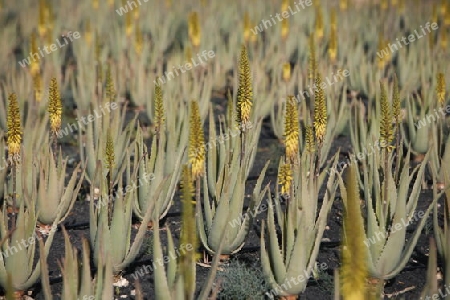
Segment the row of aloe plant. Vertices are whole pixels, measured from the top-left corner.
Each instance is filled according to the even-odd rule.
[[[158,138],[153,138],[150,155],[148,159],[141,132],[134,133],[133,120],[123,131],[125,107],[120,112],[88,126],[86,136],[79,135],[82,158],[82,165],[86,170],[88,179],[92,185],[90,210],[91,222],[91,244],[98,269],[102,270],[105,261],[110,270],[106,273],[118,273],[135,258],[141,242],[145,226],[141,226],[134,243],[130,245],[131,214],[134,209],[144,225],[150,221],[157,228],[159,219],[168,211],[173,193],[181,168],[181,162],[188,135],[180,129],[185,130],[186,115],[182,115],[181,120],[166,123],[176,129],[177,135],[159,134],[162,123],[156,112],[149,113],[156,126]],[[283,264],[274,264],[278,267],[273,271],[271,260],[279,262],[277,239],[274,238],[274,216],[269,214],[269,241],[272,248],[265,256],[265,271],[272,285],[278,288],[289,275],[298,274],[300,264],[308,271],[314,263],[327,212],[334,196],[336,185],[333,172],[328,178],[327,192],[316,222],[312,228],[304,225],[313,223],[316,218],[318,192],[328,170],[336,167],[336,157],[328,162],[328,150],[334,135],[329,132],[336,127],[327,125],[327,119],[331,120],[326,104],[330,103],[330,99],[324,100],[323,91],[318,90],[314,98],[314,125],[307,119],[305,129],[305,143],[301,146],[295,146],[301,136],[295,128],[296,117],[289,121],[287,115],[298,109],[286,103],[286,158],[279,168],[279,182],[284,192],[290,196],[286,213],[281,212],[278,193],[271,199],[276,205],[279,225],[283,225],[282,258]],[[186,182],[195,181],[196,210],[202,216],[197,220],[202,222],[204,213],[206,226],[198,225],[201,240],[205,247],[215,254],[220,253],[220,240],[216,234],[227,221],[242,214],[245,182],[254,160],[254,149],[259,136],[261,118],[265,115],[272,103],[259,100],[251,110],[253,98],[245,47],[241,54],[239,86],[237,90],[237,120],[240,130],[238,139],[233,139],[221,149],[204,153],[201,132],[203,113],[198,111],[208,111],[208,105],[189,105],[191,116],[191,132],[189,157],[194,179],[187,180],[189,173],[183,177]],[[366,190],[365,201],[375,203],[376,211],[369,211],[371,228],[388,230],[388,226],[402,215],[412,214],[416,208],[419,185],[429,158],[427,155],[422,165],[409,174],[409,152],[405,160],[401,160],[402,153],[397,143],[396,155],[399,163],[392,171],[393,155],[384,148],[380,156],[374,155],[364,166],[358,181],[363,186],[374,186],[370,193]],[[7,189],[12,196],[12,216],[15,216],[15,208],[19,207],[17,222],[23,228],[23,214],[29,213],[33,215],[33,206],[27,198],[27,192],[23,193],[24,197],[19,197],[15,191],[32,191],[31,199],[38,199],[39,191],[44,190],[47,185],[38,185],[33,172],[19,171],[17,137],[12,130],[8,135],[13,172],[12,187]],[[410,252],[420,229],[406,249],[401,262],[395,262],[401,253],[390,257],[374,248],[374,253],[392,263],[393,270],[378,269],[372,265],[371,275],[380,281],[397,272]],[[378,123],[385,122],[380,132],[385,142],[392,138],[386,121],[389,115],[384,92],[381,88],[381,105],[375,102],[375,112],[371,111],[370,120],[375,120],[373,128],[376,133]],[[139,186],[138,192],[132,191],[113,197],[113,185],[118,184],[119,188],[137,181],[146,174],[146,169],[162,172],[151,188]],[[251,218],[246,216],[239,230],[226,231],[227,254],[235,253],[242,245],[251,223]],[[192,274],[189,279],[178,280],[173,263],[170,267],[169,286],[184,286],[185,293],[193,297]],[[49,149],[46,163],[42,167],[39,177],[56,179],[55,162],[49,161],[57,151]],[[50,211],[46,219],[58,223],[62,221],[61,210],[66,217],[74,197],[64,196],[65,202],[60,211]],[[250,208],[254,209],[260,204],[264,194],[261,190],[262,174],[255,189]],[[124,243],[115,249],[109,248],[113,230],[121,230]],[[158,167],[164,153],[168,158],[177,157],[166,173]],[[301,247],[307,247],[312,254],[308,257],[291,257],[289,252],[294,253]],[[398,237],[390,236],[386,244],[392,247],[405,242],[401,231]],[[60,121],[57,116],[51,114],[50,119],[53,142]],[[107,76],[106,97],[112,102],[111,77]],[[307,233],[309,244],[300,246],[298,232]],[[242,124],[250,121],[256,125],[256,130],[244,131]],[[408,195],[405,186],[416,175],[412,193]],[[321,86],[321,79],[319,73],[313,70],[311,79]],[[20,159],[23,166],[28,156],[28,165],[33,166],[31,156],[23,153]],[[440,164],[440,156],[432,153],[434,163],[433,168]],[[51,113],[58,115],[61,109],[57,104],[51,108]],[[98,104],[103,100],[102,87],[97,92]],[[436,133],[436,145],[441,145],[444,138]],[[184,201],[187,212],[189,192],[187,187]],[[203,211],[201,205],[201,179],[203,175]],[[232,204],[231,214],[226,218],[223,212]],[[183,258],[183,263],[188,262],[192,273],[192,258]],[[11,105],[11,111],[17,111],[14,119],[19,120],[17,106]],[[284,290],[282,296],[289,296],[297,292]],[[409,134],[417,143],[422,141],[414,134]],[[130,147],[133,134],[137,136],[135,144]],[[441,147],[435,146],[434,153],[442,153]],[[97,72],[97,81],[102,82],[101,72]],[[233,114],[226,122],[233,126]],[[389,192],[393,197],[396,201],[387,201]],[[22,184],[19,189],[16,181],[19,177]],[[192,42],[193,47],[198,47],[200,42]],[[310,50],[314,66],[314,51]],[[207,168],[204,167],[206,155],[208,159]],[[311,202],[301,200],[305,198],[313,198]],[[95,205],[94,198],[99,200],[100,205]],[[8,129],[19,126],[8,124]],[[232,112],[235,103],[229,103]],[[100,196],[96,195],[95,188],[99,189]],[[296,213],[296,209],[301,211],[300,217]],[[100,158],[107,156],[106,163]],[[233,155],[227,154],[227,150],[232,151]],[[302,261],[298,266],[295,259]],[[98,54],[97,63],[102,60]],[[61,188],[60,176],[57,182]],[[438,200],[437,192],[433,201]],[[358,146],[367,141],[359,141]],[[155,112],[158,106],[155,99]],[[394,187],[399,184],[398,192]],[[181,136],[185,142],[179,142]],[[238,166],[238,172],[232,172]],[[50,197],[54,201],[60,198]],[[320,22],[315,23],[320,28]],[[257,86],[262,86],[259,80]]]
[[[289,277],[311,269],[315,262],[328,211],[336,188],[333,171],[328,178],[327,191],[315,225],[317,205],[301,199],[318,199],[318,193],[328,169],[337,167],[337,155],[325,169],[320,171],[321,149],[327,130],[327,117],[325,95],[320,89],[315,96],[314,125],[307,127],[304,147],[299,146],[298,118],[296,114],[297,108],[291,96],[286,107],[286,161],[280,164],[279,181],[290,200],[285,214],[281,211],[278,192],[274,198],[279,224],[283,229],[282,251],[278,253],[273,210],[271,205],[268,218],[270,251],[266,252],[264,234],[262,238],[263,266],[272,285],[277,289]],[[100,186],[99,204],[103,204],[106,196],[108,205],[95,205],[91,200],[91,242],[94,252],[94,260],[99,269],[106,267],[104,258],[107,257],[113,273],[117,275],[136,257],[146,228],[142,225],[134,242],[130,247],[131,216],[136,192],[131,191],[114,198],[114,209],[110,208],[112,199],[111,182],[117,181],[119,187],[123,185],[123,174],[126,170],[126,183],[137,182],[138,167],[132,173],[130,149],[126,151],[128,159],[125,166],[114,173],[115,161],[115,145],[109,129],[107,135],[103,138],[106,163],[98,160],[92,182]],[[367,236],[390,229],[389,224],[398,224],[402,219],[414,215],[422,178],[428,157],[412,174],[408,174],[409,152],[392,176],[393,155],[389,144],[393,138],[386,92],[381,85],[381,117],[380,135],[384,142],[382,153],[375,154],[363,165],[364,174],[359,176],[363,188],[375,183],[374,188],[364,189],[367,206],[376,210],[368,212]],[[222,168],[217,171],[216,191],[210,208],[208,186],[215,182],[204,179],[204,207],[207,226],[202,223],[203,217],[199,218],[200,241],[211,254],[217,254],[221,241],[215,233],[227,226],[228,221],[242,213],[243,188],[251,165],[254,139],[245,141],[251,135],[243,129],[239,135],[239,142],[225,144],[225,149],[234,149],[222,159]],[[423,218],[414,236],[404,250],[398,243],[404,243],[406,228],[395,234],[383,233],[388,239],[379,243],[386,246],[381,248],[374,245],[370,247],[369,257],[373,256],[382,269],[377,269],[377,265],[369,265],[369,272],[378,282],[396,275],[406,264],[426,218]],[[193,102],[191,113],[190,161],[197,174],[195,182],[202,176],[212,178],[203,173],[205,162],[204,144],[199,137],[203,136],[200,114],[197,104]],[[237,119],[240,127],[250,120],[252,101],[250,73],[244,46],[241,56],[241,77],[237,98]],[[19,159],[21,125],[17,122],[18,108],[14,94],[10,98],[10,119],[8,139],[13,171]],[[165,196],[162,202],[156,200],[164,187],[164,179],[154,192],[142,218],[144,225],[153,219],[155,225],[161,214],[167,212],[168,205]],[[223,239],[228,242],[223,254],[233,254],[242,246],[252,218],[246,218],[237,231],[227,231]],[[42,168],[39,179],[45,182],[45,178],[57,179],[54,157],[49,148],[45,170],[51,172],[46,177]],[[74,198],[61,196],[65,200],[58,211],[45,218],[58,223],[61,219],[61,210],[67,211]],[[256,187],[250,209],[254,209],[261,203],[264,193],[260,193],[261,183],[265,172],[264,169]],[[150,155],[164,152],[164,135],[158,130]],[[61,118],[58,101],[60,101],[57,89],[53,88],[55,101],[49,101],[57,109],[51,108],[51,120]],[[140,165],[141,159],[147,155],[138,134],[136,145],[136,164]],[[123,230],[121,247],[111,247],[111,234]],[[20,206],[17,224],[24,226],[23,214],[29,212],[33,214],[33,210],[24,210],[28,201],[23,201]],[[304,285],[292,291],[283,290],[282,296],[292,296],[304,290]],[[384,255],[387,245],[401,251],[396,256]],[[407,187],[416,172],[418,172],[411,195],[408,196]],[[305,233],[310,244],[299,243],[298,232]],[[32,199],[38,199],[36,190],[43,191],[47,185],[40,189],[34,186]],[[199,195],[196,191],[197,210],[202,216]],[[305,257],[290,256],[298,251],[310,254]],[[13,184],[13,217],[17,200]],[[57,131],[61,124],[57,120],[50,128]],[[72,175],[70,187],[75,190],[75,181]],[[396,153],[398,158],[403,157],[400,146]],[[64,186],[64,182],[53,180],[59,187]],[[65,168],[59,155],[59,167]],[[91,199],[95,198],[94,189],[91,189]],[[229,211],[231,207],[230,216],[219,210]],[[380,264],[380,257],[389,260]],[[379,168],[383,173],[383,182],[380,178]],[[316,75],[315,80],[320,82],[320,75]],[[400,187],[398,192],[394,188],[397,183]],[[33,273],[32,279],[36,280],[37,273]],[[239,171],[231,172],[237,165]],[[154,204],[157,214],[152,214]],[[297,247],[309,247],[302,251]],[[218,161],[213,155],[208,158]],[[425,215],[431,211],[431,204]],[[439,195],[434,198],[433,203],[438,199]],[[392,269],[385,269],[388,264]],[[25,185],[22,189],[27,193]],[[374,191],[372,195],[366,191]]]

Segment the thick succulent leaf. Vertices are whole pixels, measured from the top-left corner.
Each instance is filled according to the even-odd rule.
[[[265,277],[272,289],[279,289],[281,290],[273,271],[271,260],[269,257],[269,253],[266,249],[265,235],[264,220],[262,223],[261,237],[260,241],[261,245],[261,263]],[[278,280],[281,282],[285,279],[283,278],[282,278]]]
[[[128,245],[128,250],[122,262],[118,267],[121,271],[122,270],[135,260],[135,259],[138,254],[144,239],[147,228],[148,227],[144,224],[148,224],[152,217],[152,213],[155,206],[151,205],[147,208],[147,211],[144,217],[141,225],[130,248]],[[131,228],[131,206],[130,209],[130,217],[127,224],[128,228]],[[157,198],[160,194],[162,187],[159,187],[154,197]],[[130,243],[130,231],[127,239],[128,244]]]
[[[254,214],[257,213],[259,207],[262,201],[265,194],[269,188],[268,184],[265,189],[261,192],[261,188],[262,182],[265,176],[266,171],[269,165],[270,161],[268,161],[262,171],[258,179],[253,192],[251,203],[247,210],[247,211],[244,215],[244,220],[240,227],[240,229],[230,247],[231,249],[236,248],[234,249],[239,249],[243,246],[245,239],[249,232],[254,218]],[[237,252],[236,250],[232,252]]]
[[[172,299],[169,287],[167,280],[165,268],[155,268],[154,273],[155,299]],[[154,224],[154,228],[153,233],[154,233],[153,242],[153,261],[162,261],[164,257],[162,246],[160,238],[159,227],[159,220],[153,220]]]
[[[314,243],[312,249],[310,253],[309,260],[308,269],[312,269],[315,263],[320,247],[320,245],[326,225],[329,213],[334,200],[337,187],[338,184],[335,179],[336,173],[332,172],[334,173],[330,174],[327,182],[326,191],[320,211],[317,220],[314,224],[314,229],[311,233],[310,238],[312,241],[314,238]],[[334,164],[338,163],[337,162],[338,156],[336,154]],[[311,224],[309,223],[305,223],[308,229]]]
[[[375,275],[389,273],[396,264],[402,255],[403,248],[405,243],[406,231],[408,224],[406,220],[407,219],[406,208],[406,197],[399,197],[398,202],[396,206],[396,210],[389,230],[382,235],[386,241],[385,246],[379,258],[375,263],[378,270],[377,274],[370,274]],[[390,172],[389,173],[389,184],[394,186],[394,181]],[[375,238],[378,238],[376,234]]]
[[[411,189],[410,199],[407,204],[407,212],[410,216],[412,212],[416,210],[417,206],[418,198],[420,195],[420,193],[422,185],[422,178],[423,178],[429,157],[430,152],[428,152],[425,156],[423,161],[422,161],[421,165],[416,167],[411,176],[414,174],[416,175],[415,182],[414,182],[412,190]],[[419,168],[417,174],[416,172],[417,168]],[[410,182],[412,181],[412,177],[410,177]]]
[[[274,213],[272,206],[272,202],[269,197],[269,204],[267,224],[268,230],[268,237],[270,261],[271,272],[273,273],[276,282],[281,282],[285,279],[287,270],[284,261],[281,249],[279,247],[278,239],[275,226]]]
[[[386,279],[390,279],[398,275],[408,262],[420,236],[422,230],[425,225],[428,218],[429,214],[433,208],[437,201],[445,192],[442,192],[437,195],[429,206],[425,212],[417,225],[416,229],[412,236],[408,241],[405,247],[401,259],[397,263],[395,268],[390,272],[383,277]]]
[[[174,285],[176,277],[178,266],[177,259],[172,259],[168,262],[167,273],[167,278],[170,286]],[[167,244],[168,250],[168,256],[171,257],[176,257],[175,249],[175,245],[173,239],[172,234],[169,227],[167,225],[166,230],[167,228],[167,234],[168,246]]]

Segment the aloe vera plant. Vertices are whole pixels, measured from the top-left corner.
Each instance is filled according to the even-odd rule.
[[[93,199],[90,203],[90,243],[94,253],[93,255],[94,261],[99,268],[100,266],[100,257],[110,255],[110,263],[112,264],[114,274],[118,274],[136,258],[142,244],[146,230],[146,226],[141,226],[132,244],[131,243],[132,207],[136,191],[131,185],[128,185],[124,192],[120,190],[112,199],[106,188],[108,185],[105,178],[102,178],[100,187],[101,193],[97,205],[95,204]],[[146,224],[150,221],[153,205],[149,205],[143,219],[143,223]],[[111,201],[113,202],[112,216],[109,216]],[[119,182],[120,188],[123,182],[120,175]],[[94,191],[91,189],[91,196],[94,200]],[[152,197],[158,197],[160,190]],[[156,203],[153,198],[150,203]],[[136,183],[136,176],[132,178]],[[99,171],[101,167],[99,163]]]
[[[113,167],[112,178],[114,183],[117,183],[118,177],[120,173],[126,166],[126,154],[127,150],[130,146],[130,142],[136,121],[136,117],[131,120],[123,130],[125,120],[126,106],[121,109],[109,111],[100,117],[97,117],[98,112],[91,112],[87,120],[94,120],[87,123],[85,136],[79,129],[79,142],[82,167],[86,169],[86,179],[97,187],[93,180],[96,170],[97,160],[101,160],[105,152],[105,148],[107,135],[107,128],[110,128],[114,142],[116,152],[119,156],[116,158],[118,163]],[[109,105],[117,104],[113,102]],[[79,116],[84,119],[87,117]],[[107,172],[105,168],[104,175]]]
[[[69,300],[90,299],[113,299],[113,279],[112,264],[108,263],[103,263],[103,261],[107,262],[108,258],[101,256],[99,265],[104,266],[98,269],[95,277],[91,279],[90,258],[89,243],[84,237],[82,240],[82,259],[79,261],[77,249],[71,243],[67,231],[63,228],[65,251],[65,255],[63,259],[58,262],[60,267],[63,280],[62,297]],[[41,249],[41,277],[44,295],[46,300],[53,299],[52,293],[48,276],[48,268],[43,251]]]
[[[433,210],[433,229],[435,233],[436,245],[438,252],[439,256],[443,258],[444,262],[444,283],[446,287],[450,282],[450,240],[449,236],[450,232],[449,230],[450,216],[450,191],[449,187],[450,181],[450,174],[448,170],[443,172],[443,184],[445,184],[444,199],[444,222],[443,227],[440,226],[438,220],[438,208],[436,204],[434,205]],[[432,166],[432,171],[434,182],[440,174],[439,174],[437,169]],[[433,195],[435,198],[438,197],[438,186],[434,184],[433,189]],[[450,299],[450,295],[446,295],[444,299]]]
[[[209,116],[209,142],[204,145],[207,151],[207,178],[209,194],[214,198],[217,192],[217,185],[221,178],[220,178],[227,167],[227,163],[231,162],[226,160],[232,159],[229,153],[237,153],[240,149],[243,140],[240,134],[240,130],[233,128],[234,121],[232,119],[232,114],[229,113],[225,123],[219,122],[219,131],[216,130],[216,123],[214,120],[212,109],[211,108]],[[256,155],[257,144],[259,139],[262,124],[261,120],[256,123],[247,123],[240,129],[247,134],[246,145],[247,152],[244,154],[248,162],[244,171],[244,176],[248,177],[254,162]],[[232,108],[233,104],[229,103],[230,107]],[[237,158],[235,154],[233,158]]]
[[[406,102],[406,106],[407,120],[404,130],[405,131],[404,136],[407,137],[404,142],[408,145],[410,143],[413,153],[418,154],[425,154],[428,150],[430,148],[429,139],[428,137],[431,135],[432,127],[436,125],[431,123],[431,120],[435,121],[435,117],[433,113],[429,113],[430,107],[422,100],[416,100],[411,97],[409,97]]]
[[[329,116],[329,126],[333,129],[331,134],[332,138],[336,137],[343,133],[349,122],[350,118],[350,106],[347,100],[347,87],[345,84],[342,86],[340,100],[338,96],[336,98],[338,99],[332,99],[329,102],[329,107],[331,107],[331,112]]]
[[[326,168],[316,176],[312,171],[313,167],[308,168],[317,156],[304,151],[302,156],[298,158],[301,163],[295,165],[291,174],[287,175],[284,166],[292,167],[281,160],[279,170],[279,177],[274,198],[269,197],[267,227],[267,240],[265,228],[263,224],[261,239],[261,260],[265,276],[272,288],[273,293],[280,297],[296,299],[296,295],[306,290],[307,280],[311,274],[316,262],[320,244],[326,224],[327,216],[333,202],[337,186],[336,173],[331,171],[326,183],[326,190],[321,207],[318,208],[319,190],[326,175]],[[289,195],[286,211],[281,210],[280,195],[278,191],[278,184],[282,184],[283,192]],[[326,167],[336,166],[338,155],[334,156],[332,163],[328,163]],[[276,227],[281,227],[281,245],[279,242]],[[291,279],[304,278],[296,284],[291,284]]]
[[[154,277],[155,293],[156,299],[189,300],[197,299],[202,300],[207,300],[213,284],[220,260],[220,255],[225,243],[225,232],[226,228],[222,228],[219,234],[219,245],[211,266],[206,283],[197,297],[195,297],[196,269],[195,263],[198,238],[197,232],[195,229],[197,221],[194,216],[195,212],[194,205],[191,200],[194,192],[191,170],[187,165],[183,170],[182,220],[180,244],[176,250],[173,239],[169,226],[167,229],[167,255],[164,257],[160,236],[158,219],[154,219],[155,228],[154,231],[154,240],[153,263],[155,275]],[[167,260],[167,269],[160,263]],[[160,267],[156,266],[155,262],[159,262]],[[156,207],[158,214],[160,208]]]
[[[65,185],[66,174],[67,162],[67,158],[63,160],[61,153],[55,162],[52,150],[43,153],[39,158],[39,162],[37,167],[39,170],[39,181],[33,180],[32,191],[28,191],[25,186],[23,190],[25,196],[30,203],[35,203],[38,218],[38,222],[42,225],[50,225],[58,218],[60,224],[67,217],[76,199],[81,186],[85,170],[81,170],[80,163],[76,166],[67,185]],[[77,176],[81,173],[79,178]]]
[[[225,232],[225,244],[222,253],[224,255],[229,255],[238,252],[244,245],[246,237],[249,231],[254,217],[268,188],[268,185],[262,190],[262,184],[269,162],[267,162],[260,175],[254,188],[250,204],[246,212],[242,212],[245,198],[246,171],[248,164],[248,159],[240,165],[240,159],[239,150],[235,150],[226,157],[223,168],[216,183],[216,190],[213,201],[209,199],[209,194],[208,183],[205,178],[203,182],[204,193],[203,204],[203,212],[201,206],[197,205],[198,228],[200,239],[203,245],[211,255],[215,254],[219,248],[220,240],[220,233],[223,228],[228,228]],[[208,171],[206,171],[206,178],[208,175]]]
[[[362,187],[366,210],[365,224],[366,224],[365,234],[368,257],[368,271],[374,285],[375,292],[380,295],[384,280],[395,277],[404,267],[408,261],[415,246],[429,214],[438,197],[434,197],[433,201],[425,211],[417,211],[417,204],[421,188],[421,183],[429,156],[428,152],[422,163],[410,172],[410,150],[406,156],[399,169],[393,171],[393,153],[387,151],[388,167],[382,175],[380,152],[369,157],[368,162],[362,169],[359,174],[362,179]],[[412,220],[418,221],[416,230],[406,243],[406,231]],[[398,155],[402,157],[401,148]],[[411,183],[412,191],[408,190]],[[398,184],[393,178],[398,178]]]
[[[152,219],[160,219],[164,217],[170,208],[180,176],[181,168],[181,161],[184,156],[184,149],[167,149],[170,142],[166,140],[171,138],[166,131],[160,132],[157,138],[153,139],[150,149],[148,149],[144,142],[141,129],[138,127],[135,145],[136,162],[134,172],[136,172],[140,182],[133,201],[133,209],[135,214],[142,220],[149,206],[154,205],[149,202],[153,199],[158,202],[159,214],[157,217],[155,209],[152,215]],[[131,182],[131,174],[127,172],[128,182]],[[160,189],[159,197],[154,197],[158,189]],[[167,164],[171,160],[175,160],[175,164]],[[170,156],[174,154],[177,156]]]
[[[15,230],[11,232],[8,223],[8,218],[6,210],[3,207],[0,212],[0,235],[6,240],[1,247],[2,253],[0,257],[0,285],[3,287],[11,286],[18,296],[34,284],[39,278],[41,270],[41,263],[34,264],[36,252],[36,239],[42,239],[42,237],[37,235],[36,231],[37,215],[33,206],[29,202],[25,211],[25,203],[21,203],[15,225]],[[49,234],[43,246],[42,253],[43,261],[48,255],[56,230],[57,218],[52,225],[52,229]]]
[[[189,281],[195,285],[195,278],[196,277],[185,278],[181,275],[181,263],[176,259],[170,259],[167,264],[167,267],[155,267],[154,283],[155,285],[155,299],[160,300],[168,299],[175,300],[193,299],[194,293],[186,294],[184,290],[184,287]],[[167,227],[167,237],[168,242],[166,255],[164,255],[159,231],[160,231],[158,222],[155,222],[154,235],[154,250],[153,261],[164,261],[165,258],[177,257],[177,253],[189,251],[196,251],[189,246],[183,249],[176,249],[170,229]],[[203,300],[209,299],[208,296],[214,281],[215,275],[218,269],[220,259],[221,249],[224,245],[225,238],[222,238],[220,247],[215,255],[211,265],[210,271],[208,275],[207,282],[202,288],[199,295],[196,299]],[[195,265],[193,269],[189,269],[189,272],[195,272]],[[194,278],[193,283],[192,278]]]

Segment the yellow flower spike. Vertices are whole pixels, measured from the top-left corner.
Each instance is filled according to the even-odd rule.
[[[135,21],[137,21],[139,19],[140,13],[139,6],[138,6],[134,9],[133,10],[133,16]]]
[[[245,12],[244,17],[244,22],[243,20],[244,28],[244,40],[247,44],[249,42],[251,34],[251,23],[250,18],[248,12]]]
[[[42,88],[41,75],[42,74],[38,73],[34,76],[33,77],[33,87],[35,94],[35,98],[37,102],[40,102],[42,97]]]
[[[309,40],[309,63],[308,76],[310,80],[313,80],[315,78],[315,74],[317,70],[317,67],[315,55],[315,44],[314,35],[310,35]]]
[[[7,142],[8,148],[8,152],[9,156],[12,160],[17,162],[20,156],[20,148],[22,136],[21,120],[19,106],[17,100],[17,94],[13,93],[9,95],[8,101],[9,103],[7,117],[8,135]]]
[[[256,34],[251,34],[250,39],[251,42],[254,43],[258,40],[258,35]],[[252,27],[254,28],[256,25],[255,23]]]
[[[315,143],[313,126],[309,125],[307,125],[305,131],[305,142],[306,152],[307,150],[310,154],[311,153],[315,152]]]
[[[405,0],[399,0],[399,12],[403,14],[405,11]]]
[[[291,66],[289,62],[283,64],[282,73],[282,78],[287,84],[291,78]]]
[[[365,235],[364,230],[364,223],[361,214],[359,191],[358,186],[356,168],[355,164],[352,164],[345,174],[344,180],[347,198],[345,208],[343,232],[342,261],[342,265],[340,269],[341,285],[343,299],[352,300],[368,299],[366,293],[366,282],[368,274],[367,265],[367,250],[364,244]]]
[[[155,106],[155,131],[159,133],[164,125],[165,117],[165,115],[163,101],[163,94],[162,89],[160,85],[155,85],[154,108]]]
[[[381,53],[385,53],[381,51],[385,48],[386,44],[385,42],[383,33],[382,32],[379,34],[378,47],[378,52]],[[381,57],[380,58],[377,54],[378,63],[378,67],[380,70],[384,69],[385,66],[389,56],[389,54]]]
[[[290,194],[290,190],[292,185],[293,178],[291,166],[290,164],[285,164],[280,167],[280,168],[278,176],[278,183],[281,187],[281,194]]]
[[[334,15],[334,23],[332,22],[330,33],[330,40],[328,50],[329,57],[330,59],[333,63],[336,61],[337,53],[337,27],[335,17],[336,19],[335,14],[331,14]],[[333,21],[333,16],[332,19]]]
[[[188,32],[191,43],[194,47],[198,47],[200,46],[201,38],[201,32],[199,18],[197,12],[193,12],[189,15],[188,26]]]
[[[31,75],[34,79],[36,75],[40,73],[40,59],[36,60],[32,59],[31,58],[30,69]],[[37,35],[35,31],[34,30],[31,36],[31,43],[30,47],[31,49],[31,53],[38,53],[37,39]]]
[[[447,7],[445,16],[444,17],[444,22],[443,22],[445,27],[449,27],[450,26],[450,4],[448,4],[449,7]]]
[[[314,129],[316,138],[318,143],[321,144],[323,143],[327,125],[327,109],[325,96],[324,91],[322,85],[322,81],[321,74],[317,73],[315,81],[316,91],[315,95],[314,110]]]
[[[62,107],[61,98],[59,90],[57,81],[55,77],[53,77],[50,82],[49,91],[49,104],[48,108],[50,124],[50,128],[53,133],[57,133],[61,127]]]
[[[110,64],[108,67],[106,71],[106,96],[110,103],[115,101],[116,93],[114,83],[112,76]]]
[[[236,115],[237,119],[237,123],[241,128],[250,121],[251,110],[253,103],[253,98],[252,83],[250,65],[247,50],[244,44],[241,48],[241,51],[239,65],[239,84],[237,94],[237,113]]]
[[[432,14],[431,22],[433,23],[433,22],[437,23],[438,21],[438,17],[437,4],[435,3],[433,3]]]
[[[281,37],[283,41],[285,41],[289,33],[289,22],[287,18],[283,18],[283,20],[281,22]]]
[[[447,30],[444,28],[443,27],[440,31],[440,45],[443,50],[447,50],[447,44],[448,46],[447,37]]]
[[[286,11],[288,10],[289,4],[289,0],[283,0],[282,3],[281,8],[281,12]]]
[[[47,39],[47,43],[51,45],[53,42],[53,35],[54,21],[53,8],[50,1],[49,5],[48,3],[47,12],[47,34],[46,32]]]
[[[135,41],[134,46],[135,50],[138,55],[141,55],[143,47],[143,40],[142,33],[139,26],[136,26],[135,35]]]
[[[348,0],[340,0],[339,3],[339,7],[341,11],[346,11],[348,7]]]
[[[195,291],[195,278],[196,250],[198,247],[198,239],[196,227],[195,204],[192,200],[194,192],[193,181],[189,168],[185,165],[182,170],[182,217],[181,215],[182,222],[180,238],[180,246],[190,245],[195,251],[188,251],[180,250],[180,259],[179,257],[181,274],[183,278],[185,295],[193,295]]]
[[[193,100],[191,106],[189,140],[189,150],[188,154],[189,158],[189,164],[191,165],[192,173],[192,178],[196,179],[203,175],[205,166],[205,157],[204,136],[199,107],[197,101]]]
[[[294,96],[290,95],[287,99],[285,115],[285,133],[284,131],[285,142],[284,140],[287,161],[293,163],[296,159],[298,154],[299,148],[299,124],[298,120],[299,118],[298,114],[298,110]]]
[[[380,146],[384,148],[389,148],[390,145],[393,139],[392,116],[387,97],[386,91],[383,82],[380,82],[381,98],[381,111],[380,134]]]
[[[441,0],[441,4],[440,6],[441,12],[440,10],[441,14],[441,15],[445,17],[447,10],[448,9],[447,6],[446,0]]]
[[[115,163],[115,156],[113,139],[112,137],[110,128],[109,127],[107,131],[106,144],[105,150],[106,164],[106,168],[112,171],[113,168]]]
[[[187,61],[191,61],[192,59],[192,50],[190,46],[186,46],[185,51],[186,62]]]
[[[92,33],[90,20],[88,19],[86,22],[84,32],[84,36],[86,43],[88,46],[89,48],[92,43]]]
[[[323,38],[324,34],[324,25],[322,11],[320,6],[317,6],[315,10],[315,33],[318,41],[319,41]],[[317,0],[316,2],[318,2]]]
[[[330,27],[336,29],[337,29],[337,16],[336,9],[334,8],[332,8],[330,16]]]
[[[440,106],[444,106],[445,102],[446,87],[445,78],[443,73],[438,73],[437,78],[437,86],[436,90],[438,102]]]
[[[125,33],[127,38],[130,38],[132,33],[133,33],[132,14],[128,13],[127,13],[125,16]],[[124,6],[124,8],[127,4],[128,3],[124,0],[122,0],[122,6]]]
[[[48,15],[47,1],[45,0],[40,0],[39,5],[39,18],[38,31],[41,38],[45,37],[45,36],[47,32],[47,13]]]

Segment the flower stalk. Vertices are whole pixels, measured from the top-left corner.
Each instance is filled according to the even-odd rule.
[[[204,134],[203,129],[198,102],[194,100],[191,105],[190,125],[190,129],[189,150],[188,154],[189,158],[189,164],[191,168],[192,176],[192,180],[195,181],[195,198],[197,205],[200,205],[200,190],[201,178],[204,174],[205,170],[205,161],[206,151],[204,145]]]
[[[17,194],[16,191],[16,184],[17,166],[20,162],[20,152],[22,135],[22,131],[19,106],[17,100],[17,95],[13,93],[8,97],[9,104],[7,117],[8,133],[8,137],[7,142],[8,146],[9,162],[11,164],[12,168],[13,194],[12,192],[12,230],[16,229],[15,228],[16,218],[15,219],[16,201]]]
[[[381,96],[381,112],[380,135],[380,145],[383,149],[384,157],[384,172],[385,176],[388,176],[389,164],[389,154],[392,149],[391,143],[393,138],[392,119],[392,113],[390,109],[386,92],[383,82],[380,82]],[[389,189],[388,185],[388,181],[386,179],[384,187],[384,206],[385,212],[386,214],[389,207],[389,200],[388,193]]]
[[[57,149],[57,135],[60,129],[61,129],[62,109],[61,97],[60,94],[57,81],[55,77],[53,77],[50,82],[49,91],[49,104],[48,108],[50,125],[50,134],[53,141],[53,152],[56,161]]]
[[[299,148],[299,130],[298,115],[298,111],[294,96],[288,96],[287,100],[285,116],[285,134],[284,132],[285,140],[285,149],[286,159],[288,163],[292,164],[296,162],[298,156]]]
[[[191,172],[186,164],[183,168],[183,183],[182,206],[182,229],[180,239],[180,246],[187,245],[192,245],[192,249],[197,249],[198,245],[198,235],[197,237],[195,210],[192,202],[193,190]],[[184,291],[185,299],[192,299],[195,292],[195,280],[196,274],[195,267],[196,259],[195,250],[191,251],[181,251],[184,249],[180,249],[181,255],[180,259],[181,275],[184,281]],[[196,200],[199,204],[200,199]],[[199,182],[201,181],[197,180],[195,181]]]
[[[318,162],[316,166],[316,174],[318,174],[320,167],[321,153],[321,149],[324,141],[327,128],[327,109],[325,96],[324,91],[322,85],[322,80],[321,76],[318,72],[315,78],[315,82],[317,90],[314,97],[314,121],[313,126],[314,124],[315,137],[317,142],[318,150],[317,156]]]
[[[161,86],[159,85],[155,85],[154,97],[155,121],[155,129],[156,137],[157,141],[159,141],[161,132],[163,129],[165,119],[164,114],[163,96],[163,92]]]
[[[246,46],[242,44],[239,65],[239,84],[237,94],[236,117],[237,124],[240,128],[241,144],[241,164],[245,156],[245,129],[250,121],[251,114],[253,103],[253,97],[252,82],[250,66],[248,54]]]
[[[105,154],[106,158],[106,166],[108,170],[107,177],[108,185],[109,183],[108,190],[108,196],[109,194],[108,203],[108,226],[110,227],[111,225],[113,213],[113,179],[112,172],[113,172],[115,156],[114,151],[114,146],[110,128],[108,128],[107,134]]]

